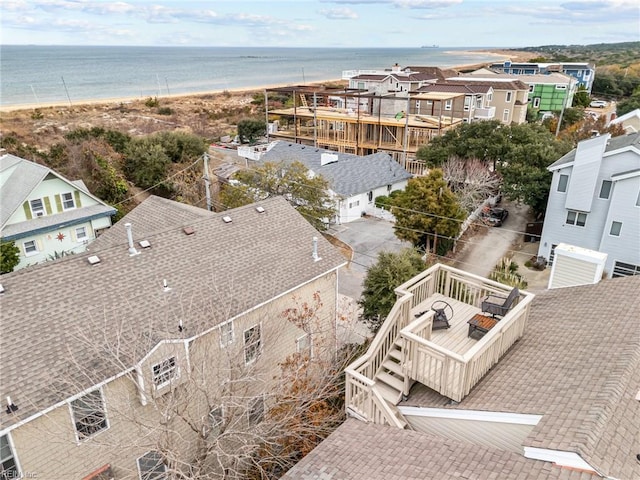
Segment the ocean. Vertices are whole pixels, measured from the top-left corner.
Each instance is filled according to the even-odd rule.
[[[174,47],[70,46],[22,46],[2,45],[0,49],[0,107],[34,106],[52,104],[69,104],[106,99],[138,98],[239,89],[250,89],[264,86],[301,84],[339,78],[344,70],[389,68],[396,63],[405,66],[433,66],[448,67],[480,63],[496,60],[495,56],[468,48],[366,48],[351,49],[323,48]]]

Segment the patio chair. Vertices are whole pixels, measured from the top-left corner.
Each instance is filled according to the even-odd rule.
[[[518,288],[514,287],[506,298],[498,295],[488,295],[482,302],[481,307],[482,312],[491,314],[494,318],[498,315],[502,317],[509,311],[520,292]]]

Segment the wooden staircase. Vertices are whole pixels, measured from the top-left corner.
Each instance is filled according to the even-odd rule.
[[[398,404],[401,400],[404,387],[404,376],[401,365],[402,353],[399,346],[396,342],[388,353],[387,356],[375,378],[376,386],[384,399],[390,404],[394,406]]]
[[[304,107],[308,108],[307,100],[305,95],[304,94],[300,94],[301,103]]]

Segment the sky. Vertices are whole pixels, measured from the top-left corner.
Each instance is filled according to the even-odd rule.
[[[580,44],[609,43],[640,40],[640,0],[364,0],[267,0],[245,1],[136,0],[126,1],[64,0],[0,0],[0,45],[76,45],[306,47],[418,47],[424,45],[437,45],[441,47],[504,47],[511,48],[557,44]]]

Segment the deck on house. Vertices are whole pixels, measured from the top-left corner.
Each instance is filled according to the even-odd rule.
[[[478,340],[473,338],[468,337],[468,321],[475,315],[481,313],[481,309],[477,307],[458,301],[440,294],[436,293],[410,310],[411,318],[416,318],[416,315],[430,310],[432,305],[438,301],[444,301],[451,305],[453,312],[453,317],[449,319],[450,329],[434,330],[431,334],[431,342],[460,355],[464,354],[470,349],[477,344]]]

